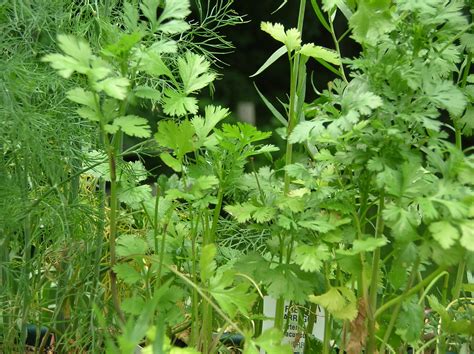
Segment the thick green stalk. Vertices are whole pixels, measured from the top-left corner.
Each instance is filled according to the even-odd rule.
[[[289,137],[297,123],[298,116],[297,107],[297,96],[296,94],[299,80],[304,79],[299,77],[299,63],[300,57],[298,53],[294,54],[293,60],[291,57],[291,53],[288,53],[290,61],[290,96],[288,117],[287,138],[285,161],[285,166],[291,165],[292,161],[293,146],[289,141]],[[285,298],[278,298],[276,302],[275,311],[274,327],[283,330],[284,306]],[[304,16],[305,12],[306,0],[300,0],[297,30],[302,34]],[[284,193],[288,195],[290,184],[290,176],[285,170],[284,181]],[[299,97],[298,99],[303,99],[303,97]]]
[[[369,292],[369,300],[368,323],[368,334],[367,353],[374,353],[376,349],[376,338],[375,334],[376,330],[376,323],[374,315],[377,304],[378,280],[380,257],[380,248],[376,248],[373,254],[371,282]],[[379,205],[377,215],[375,235],[376,240],[382,236],[384,228],[384,223],[382,215],[384,207],[384,191],[382,190],[379,197]]]
[[[308,323],[305,330],[306,336],[307,339],[313,332],[314,328],[314,325],[317,319],[317,304],[313,303],[311,303],[309,311],[308,322]],[[305,343],[304,352],[305,354],[309,353],[309,341],[310,340],[306,339]]]

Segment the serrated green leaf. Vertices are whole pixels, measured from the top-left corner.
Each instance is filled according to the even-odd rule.
[[[295,28],[291,28],[285,31],[284,26],[278,23],[273,24],[269,22],[261,22],[261,30],[271,35],[273,38],[282,43],[287,47],[288,52],[290,52],[301,47],[301,35],[299,31]]]
[[[300,54],[316,59],[320,59],[325,61],[336,65],[340,65],[341,63],[338,53],[332,50],[325,48],[321,46],[317,46],[312,43],[308,43],[303,45],[300,50]]]
[[[254,339],[246,340],[244,344],[244,350],[243,354],[260,354],[259,346],[260,347],[267,352],[265,353],[278,354],[293,354],[293,350],[290,344],[282,344],[283,337],[282,333],[277,329],[275,328],[271,328],[264,331],[258,338]]]
[[[448,110],[448,112],[455,116],[460,116],[463,112],[466,106],[467,102],[466,98],[460,89],[450,81],[444,80],[440,82],[428,82],[424,85],[424,89],[426,94],[430,100],[432,102],[437,106],[444,109]]]
[[[294,260],[296,264],[300,265],[301,269],[306,272],[315,272],[320,270],[322,266],[324,261],[329,259],[331,255],[326,245],[315,246],[311,245],[300,245],[295,248],[294,255]]]
[[[118,117],[113,121],[113,125],[119,126],[124,133],[128,135],[143,138],[147,138],[151,136],[151,131],[147,121],[145,118],[140,117],[133,115],[128,115],[126,116]]]
[[[401,336],[404,342],[411,344],[419,343],[420,337],[420,333],[422,333],[424,325],[424,308],[412,300],[412,301],[403,303],[401,312],[397,319],[396,326],[396,333]]]
[[[141,276],[139,272],[131,265],[127,263],[119,263],[121,264],[116,264],[113,268],[114,272],[116,273],[118,278],[127,284],[132,285],[136,283],[141,280]]]
[[[88,68],[90,59],[92,58],[92,53],[90,47],[88,43],[71,35],[58,35],[57,38],[59,46],[63,52],[76,60],[78,65],[82,68]],[[79,67],[74,70],[78,71]]]
[[[159,26],[158,30],[164,33],[171,34],[183,33],[191,28],[189,24],[185,21],[181,20],[174,19],[176,20],[171,20]]]
[[[68,99],[72,101],[86,106],[92,109],[94,111],[96,107],[96,103],[94,93],[87,91],[82,88],[78,87],[68,91],[66,95]]]
[[[239,312],[248,316],[251,309],[256,298],[256,294],[248,291],[248,287],[245,283],[233,284],[233,280],[234,276],[232,271],[220,272],[211,279],[209,289],[212,296],[223,310],[233,319]]]
[[[311,138],[316,137],[324,133],[326,129],[321,121],[303,121],[296,126],[291,133],[289,138],[289,142],[293,144],[298,143],[306,142],[311,140]]]
[[[121,305],[122,310],[126,313],[133,315],[140,315],[145,305],[145,301],[140,297],[134,297],[132,298],[127,298],[122,300]]]
[[[375,45],[382,35],[393,30],[395,26],[395,21],[392,21],[391,4],[391,0],[360,0],[358,2],[357,11],[350,17],[349,24],[353,31],[353,36],[356,41],[363,44]]]
[[[165,0],[165,8],[160,16],[159,21],[161,24],[164,20],[173,19],[171,18],[178,19],[183,19],[191,13],[189,0]]]
[[[187,113],[196,114],[198,110],[197,99],[193,97],[189,97],[185,94],[171,89],[166,89],[164,93],[166,94],[163,98],[163,109],[166,114],[173,116],[185,116]]]
[[[135,235],[125,234],[127,235],[122,235],[117,239],[116,252],[117,256],[122,257],[126,257],[136,255],[144,255],[148,249],[148,246],[146,241],[142,239]]]
[[[253,213],[252,218],[258,223],[263,223],[268,222],[274,218],[276,214],[276,212],[275,208],[268,206],[263,206],[261,207],[256,207],[255,211]]]
[[[184,86],[184,93],[189,94],[197,91],[209,85],[217,76],[213,73],[209,73],[210,63],[204,58],[206,57],[187,51],[184,57],[178,58],[178,70]]]
[[[76,110],[77,114],[81,117],[88,120],[93,121],[99,122],[101,119],[100,115],[94,110],[88,107],[81,107]]]
[[[312,295],[309,296],[309,301],[322,306],[326,310],[330,313],[336,318],[342,320],[346,320],[353,321],[357,315],[357,303],[356,298],[353,292],[349,289],[345,287],[333,287],[323,295],[316,296]]]
[[[462,232],[460,242],[463,247],[469,251],[474,252],[474,220],[467,220],[459,224]]]
[[[164,76],[169,78],[174,79],[174,77],[171,71],[163,61],[160,54],[161,49],[152,46],[149,50],[145,52],[138,55],[139,65],[140,69],[145,71],[147,74],[152,75],[157,77]]]
[[[459,234],[458,230],[447,221],[439,221],[432,223],[429,227],[429,229],[432,234],[434,239],[440,244],[442,248],[447,249],[451,247],[455,242],[455,241],[459,239]]]
[[[200,269],[201,281],[205,282],[211,279],[216,269],[216,263],[214,259],[217,251],[215,244],[208,244],[203,247],[201,251],[200,264]]]
[[[172,149],[175,156],[181,161],[185,154],[194,151],[194,146],[193,142],[195,134],[194,128],[189,120],[184,120],[178,125],[175,121],[169,120],[159,121],[158,130],[155,136],[156,141],[162,146]]]
[[[129,79],[122,77],[110,77],[103,80],[94,83],[94,87],[98,92],[103,91],[109,96],[117,99],[122,101],[126,97],[127,93],[127,89],[129,85]]]
[[[122,18],[125,25],[130,31],[134,31],[137,28],[139,17],[138,9],[127,1],[125,1],[123,7],[123,14]]]
[[[118,191],[120,200],[122,202],[134,209],[140,209],[142,205],[142,202],[146,201],[152,197],[152,193],[150,185],[129,186],[125,183],[122,183]]]
[[[156,101],[159,101],[161,97],[161,92],[153,88],[145,86],[137,86],[134,90],[134,92],[135,96]]]
[[[251,219],[252,214],[254,213],[257,208],[257,207],[250,203],[242,203],[244,204],[229,205],[224,208],[227,212],[235,218],[239,223],[243,223]]]
[[[141,9],[144,16],[154,25],[157,23],[157,9],[161,2],[161,0],[142,0],[140,5],[140,9]]]
[[[42,61],[49,62],[52,68],[58,71],[58,74],[64,78],[68,78],[76,71],[77,65],[77,61],[73,58],[59,54],[48,54],[42,58]]]

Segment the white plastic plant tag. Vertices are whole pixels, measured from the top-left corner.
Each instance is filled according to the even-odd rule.
[[[293,306],[290,309],[290,303],[285,301],[284,318],[284,322],[288,321],[288,326],[287,330],[284,334],[284,342],[292,345],[294,354],[303,354],[305,343],[305,338],[304,329],[308,323],[308,309],[306,309],[306,313],[301,307]],[[318,308],[316,319],[313,330],[313,335],[322,342],[324,334],[324,311]],[[270,318],[275,318],[275,310],[276,300],[267,296],[264,299],[264,316]],[[273,320],[267,320],[263,322],[263,331],[273,327]],[[261,354],[265,354],[265,351],[261,350]],[[300,318],[301,315],[304,318]]]

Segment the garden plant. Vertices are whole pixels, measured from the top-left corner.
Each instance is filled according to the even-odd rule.
[[[474,348],[473,301],[471,275],[474,265],[474,161],[469,140],[474,128],[473,0],[300,0],[294,28],[270,20],[253,25],[275,41],[275,50],[252,77],[264,77],[276,61],[288,61],[289,88],[286,98],[278,101],[255,88],[274,120],[282,126],[271,133],[246,123],[232,121],[230,110],[211,100],[224,54],[234,47],[219,31],[224,27],[241,25],[245,20],[232,10],[232,1],[155,0],[74,2],[13,0],[0,5],[2,64],[0,210],[0,353],[25,352],[29,348],[37,352],[78,353],[326,353],[425,353],[469,352]],[[321,28],[333,42],[329,48],[305,39],[305,27],[309,22]],[[324,328],[319,339],[312,335],[319,310],[324,312]],[[290,310],[300,314],[295,337],[289,338]],[[275,299],[274,317],[264,316],[266,299]],[[361,49],[356,57],[343,56],[349,42]],[[318,80],[322,71],[329,71],[334,79],[322,85]],[[153,157],[159,165],[147,169],[143,160]],[[291,5],[285,0],[276,11]],[[209,90],[211,99],[202,99]]]

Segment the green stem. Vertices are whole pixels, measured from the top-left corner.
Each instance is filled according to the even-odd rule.
[[[323,346],[323,354],[329,354],[330,352],[331,329],[331,317],[328,311],[325,311],[325,322],[324,327]]]
[[[313,303],[311,303],[309,311],[308,322],[305,332],[306,334],[306,339],[305,343],[304,352],[305,354],[309,353],[309,342],[308,337],[312,334],[314,329],[314,325],[317,319],[317,304]]]
[[[392,313],[389,324],[387,327],[380,349],[380,353],[384,353],[385,351],[385,347],[386,347],[389,340],[396,321],[398,317],[399,311],[400,313],[402,303],[400,301],[395,307],[395,308]],[[415,277],[418,271],[419,260],[418,258],[414,266],[410,275],[410,277],[407,283],[406,289],[412,288],[411,287],[415,279]]]
[[[298,115],[296,104],[296,95],[299,79],[303,79],[298,77],[299,69],[299,53],[294,54],[293,61],[291,57],[291,53],[288,52],[290,64],[290,95],[287,133],[286,136],[287,141],[285,159],[285,166],[292,165],[292,154],[293,146],[288,139],[290,135],[297,123]],[[284,305],[284,298],[279,298],[276,302],[274,327],[280,330],[283,329]],[[304,16],[305,12],[306,0],[300,0],[298,20],[297,28],[300,33],[302,33]],[[287,171],[285,171],[284,180],[284,194],[287,195],[290,189],[290,182],[291,178]],[[301,96],[299,99],[303,99]]]
[[[380,256],[380,248],[375,248],[373,255],[371,281],[369,292],[368,325],[368,334],[369,336],[367,346],[367,353],[374,353],[376,349],[376,339],[375,335],[376,329],[376,323],[374,315],[377,304],[378,279]],[[379,238],[383,235],[384,225],[382,214],[384,207],[384,198],[385,200],[384,190],[382,190],[380,194],[375,233],[375,239]]]
[[[445,271],[446,267],[442,266],[435,271],[422,281],[412,288],[404,293],[394,298],[381,306],[375,313],[375,318],[377,318],[384,312],[391,307],[396,305],[417,292],[432,281],[434,279],[439,276],[439,274]]]

